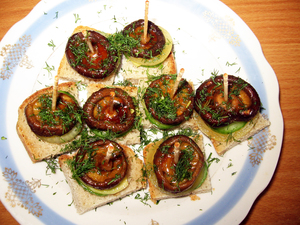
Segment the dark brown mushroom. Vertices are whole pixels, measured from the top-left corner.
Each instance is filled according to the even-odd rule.
[[[206,123],[207,123],[212,127],[220,127],[225,126],[235,121],[249,121],[259,112],[261,104],[259,96],[254,88],[248,83],[240,78],[228,74],[228,101],[224,101],[224,93],[223,76],[221,75],[219,76],[213,77],[207,80],[200,85],[196,91],[195,102],[195,109]]]
[[[75,159],[76,163],[75,169],[79,169],[80,165],[84,164],[87,165],[94,165],[92,169],[85,171],[84,175],[80,177],[82,181],[93,188],[103,190],[112,188],[117,185],[123,180],[126,175],[128,166],[125,155],[123,149],[120,145],[113,141],[107,140],[100,140],[89,144],[90,148],[88,149],[80,149],[76,155]]]
[[[133,100],[131,96],[129,96],[127,92],[119,88],[103,88],[98,91],[93,93],[88,99],[84,105],[83,108],[87,115],[87,117],[85,120],[86,123],[90,128],[105,131],[110,130],[116,133],[120,134],[124,133],[128,131],[133,127],[135,119],[136,112],[135,111],[135,105]]]
[[[118,65],[118,56],[116,51],[109,50],[110,44],[106,37],[95,31],[88,30],[86,36],[81,32],[76,33],[71,36],[68,41],[65,52],[67,60],[70,66],[80,74],[86,77],[96,79],[101,79],[105,78],[111,74],[115,71]],[[91,43],[92,48],[89,48],[88,42]]]
[[[60,136],[67,133],[75,126],[77,122],[74,115],[79,108],[78,103],[72,98],[68,95],[60,92],[57,98],[56,110],[52,112],[52,96],[44,94],[40,96],[36,99],[27,105],[25,109],[25,115],[29,126],[33,132],[37,135],[47,137],[53,136],[55,135]]]
[[[177,125],[183,122],[189,118],[192,114],[194,106],[194,96],[193,89],[189,83],[184,79],[182,78],[180,82],[177,90],[173,98],[170,97],[175,81],[175,79],[168,75],[163,75],[158,79],[154,80],[149,86],[146,91],[144,97],[145,104],[147,109],[154,119],[159,121],[164,124],[171,125]]]
[[[154,170],[156,175],[159,187],[169,192],[174,193],[179,193],[184,191],[188,189],[193,185],[199,174],[204,165],[204,157],[202,151],[194,141],[188,137],[183,135],[177,135],[167,139],[160,145],[155,154],[153,162],[154,166]],[[175,149],[175,145],[179,145],[180,152],[179,153],[178,161],[177,163]]]
[[[160,54],[163,49],[165,45],[165,38],[162,32],[157,25],[150,21],[148,21],[148,32],[149,38],[150,38],[148,42],[144,44],[141,41],[141,37],[143,36],[144,28],[144,21],[145,20],[142,19],[135,21],[128,25],[124,28],[123,33],[124,35],[128,35],[136,40],[140,40],[140,44],[132,49],[131,54],[132,57],[149,59]]]

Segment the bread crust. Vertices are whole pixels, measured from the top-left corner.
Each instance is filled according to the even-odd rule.
[[[243,142],[254,135],[270,125],[271,124],[269,120],[265,118],[264,117],[261,113],[258,113],[257,118],[257,119],[253,124],[253,126],[246,135],[240,138],[232,138],[225,141],[219,141],[215,139],[208,136],[210,139],[216,151],[219,156],[223,156],[227,151]],[[200,131],[205,134],[203,131],[204,128],[202,126],[203,122],[199,122],[199,120],[202,120],[200,116],[195,111],[195,117],[198,122],[198,124]]]
[[[39,90],[31,95],[23,101],[18,110],[18,120],[16,125],[16,129],[19,136],[27,152],[33,163],[34,163],[65,153],[60,151],[66,144],[59,144],[49,143],[42,140],[32,132],[27,122],[25,114],[25,107],[31,102],[37,99],[40,95],[54,92],[52,86]],[[66,91],[73,95],[78,100],[78,93],[76,85],[74,82],[67,82],[58,85],[58,90]]]
[[[159,187],[154,183],[157,181],[154,181],[148,177],[149,190],[151,198],[151,200],[155,203],[160,200],[164,199],[175,198],[183,197],[196,194],[210,192],[212,188],[209,173],[207,173],[207,176],[204,182],[200,187],[185,195],[181,193],[176,194],[165,191]],[[159,144],[163,142],[161,141],[157,141],[159,142],[154,142],[147,145],[143,150],[143,156],[145,160],[147,158],[151,148],[155,148],[159,146]],[[203,153],[205,153],[204,148],[203,140],[203,136],[202,135],[198,135],[194,137],[191,137],[196,143],[199,147]],[[147,165],[146,163],[146,167],[147,169]],[[150,172],[152,171],[147,171]]]
[[[217,153],[221,156],[225,154],[225,152],[238,145],[242,142],[246,140],[270,125],[270,121],[266,119],[259,113],[259,117],[257,122],[253,125],[253,127],[249,133],[245,136],[244,137],[237,140],[232,140],[232,139],[226,142],[222,142],[212,139],[211,140],[212,143]]]
[[[85,84],[94,83],[100,82],[104,84],[109,85],[113,84],[116,75],[118,70],[118,68],[111,74],[103,79],[95,79],[86,77],[81,75],[70,66],[65,55],[65,53],[60,63],[57,74],[60,79],[63,79],[69,81],[78,82],[80,81]],[[76,33],[84,31],[89,30],[95,31],[100,33],[100,31],[96,29],[86,26],[77,26],[72,33],[72,35]]]
[[[132,149],[125,145],[121,145],[124,151],[128,164],[128,171],[127,177],[129,185],[123,190],[115,194],[104,196],[97,196],[90,193],[84,190],[72,177],[72,173],[67,163],[67,160],[72,159],[76,153],[69,155],[63,155],[58,158],[60,166],[63,172],[70,187],[75,206],[77,213],[82,214],[91,210],[127,196],[142,189],[146,188],[146,182],[143,176],[142,167],[143,169],[143,163],[141,159],[139,159]]]

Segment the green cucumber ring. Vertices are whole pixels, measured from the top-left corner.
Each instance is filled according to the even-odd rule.
[[[48,137],[40,136],[37,135],[39,138],[40,139],[44,141],[49,143],[62,144],[70,141],[74,139],[77,135],[81,133],[83,127],[81,123],[77,123],[69,132],[61,136],[58,136],[56,135]]]
[[[145,102],[144,104],[144,100],[142,100],[142,103],[145,113],[146,116],[149,121],[160,129],[165,130],[171,129],[177,126],[173,125],[164,124],[157,120],[152,117],[152,115],[151,115],[146,107]]]
[[[96,189],[90,186],[89,186],[83,182],[80,178],[75,178],[75,179],[80,186],[85,190],[92,194],[99,196],[105,196],[115,194],[123,190],[128,187],[129,184],[126,176],[118,185],[112,188],[103,190]]]
[[[212,128],[211,126],[212,130],[213,130],[219,133],[224,134],[230,134],[235,132],[239,130],[245,126],[247,122],[245,121],[236,121],[226,126],[216,128]]]

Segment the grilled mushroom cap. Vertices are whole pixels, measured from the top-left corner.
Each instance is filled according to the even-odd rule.
[[[166,191],[174,193],[178,193],[186,190],[192,186],[199,174],[204,165],[204,157],[202,152],[198,146],[193,140],[186,136],[182,135],[177,135],[169,138],[160,145],[155,154],[153,162],[154,166],[154,170],[156,175],[159,186]],[[175,146],[179,143],[180,155],[177,163],[175,157]]]
[[[52,112],[52,96],[44,94],[40,96],[36,99],[27,105],[25,109],[25,114],[28,124],[33,132],[37,135],[46,137],[50,137],[55,135],[60,136],[67,133],[75,126],[77,122],[74,115],[79,108],[78,103],[72,98],[68,95],[60,92],[57,98],[56,110]]]
[[[228,74],[228,101],[225,101],[224,99],[223,76],[221,75],[209,79],[200,85],[196,91],[195,102],[195,109],[206,123],[212,127],[220,127],[225,126],[235,121],[249,121],[259,112],[261,104],[259,96],[255,89],[248,83],[240,78]]]
[[[94,188],[102,190],[111,188],[119,184],[123,180],[126,175],[128,166],[126,160],[125,153],[124,155],[123,149],[120,145],[113,141],[107,140],[100,140],[89,144],[91,148],[87,150],[81,149],[79,150],[75,157],[76,163],[75,169],[79,169],[81,164],[85,161],[85,165],[94,165],[92,169],[88,170],[84,175],[79,178],[88,185]],[[108,151],[112,151],[108,153]]]
[[[142,58],[149,59],[160,54],[165,45],[165,38],[162,32],[157,25],[150,21],[148,21],[148,32],[150,39],[145,45],[141,43],[137,46],[132,49],[131,54],[132,57]],[[133,38],[137,40],[141,40],[141,36],[143,35],[144,29],[144,21],[145,20],[142,19],[135,21],[128,25],[124,28],[123,33],[124,35],[128,35]]]
[[[91,128],[105,131],[110,130],[116,133],[125,133],[133,127],[136,113],[135,110],[135,106],[132,97],[127,94],[127,92],[119,88],[103,88],[98,91],[93,93],[88,99],[84,105],[83,108],[87,115],[87,117],[85,120],[86,124]]]
[[[160,78],[152,82],[147,89],[144,96],[145,106],[146,104],[147,109],[154,119],[159,121],[164,124],[173,125],[177,125],[183,122],[189,118],[192,114],[194,106],[194,96],[193,89],[189,83],[185,79],[181,79],[177,90],[173,98],[170,97],[171,92],[175,81],[170,75],[165,75]]]
[[[95,31],[88,30],[86,36],[81,32],[76,33],[71,36],[68,41],[65,52],[67,60],[70,66],[80,74],[86,77],[96,79],[103,79],[110,75],[116,70],[118,63],[118,56],[115,51],[109,50],[110,44],[106,37]],[[92,47],[93,51],[88,47],[88,42],[90,42]]]

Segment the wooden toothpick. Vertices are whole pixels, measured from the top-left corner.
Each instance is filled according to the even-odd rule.
[[[181,80],[184,72],[184,70],[182,67],[178,75],[177,76],[176,80],[171,93],[171,99],[173,98],[178,88],[180,80]]]
[[[94,49],[90,40],[88,37],[88,31],[84,30],[83,32],[82,30],[82,34],[83,34],[85,38],[84,39],[86,42],[89,48],[89,49],[92,53],[93,55],[95,53]]]
[[[175,164],[177,164],[179,160],[180,150],[180,143],[179,142],[175,142],[174,145],[174,160]]]
[[[105,160],[109,161],[110,157],[111,158],[114,148],[112,145],[109,145],[108,148],[105,158]]]
[[[94,52],[95,52],[91,42],[88,38],[86,38],[86,42],[91,52],[94,54]]]
[[[57,92],[58,86],[58,81],[59,79],[57,74],[54,79],[53,91],[52,100],[52,111],[55,111],[56,109],[57,94],[58,90]]]
[[[228,100],[228,74],[226,73],[223,74],[223,79],[224,93],[224,99],[226,103]]]
[[[141,38],[141,42],[142,44],[146,44],[150,39],[149,35],[148,34],[148,16],[149,2],[150,1],[146,0],[145,5],[145,11],[144,26],[144,32],[142,37]]]

